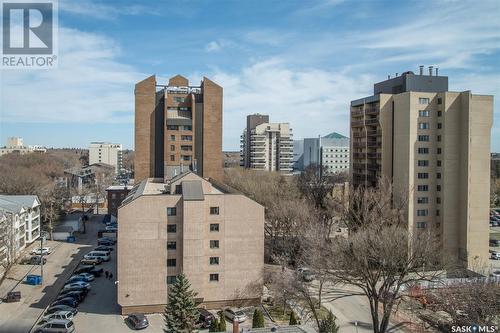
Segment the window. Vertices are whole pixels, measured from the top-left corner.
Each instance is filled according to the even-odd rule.
[[[437,179],[441,179],[441,173],[437,173],[436,175]]]
[[[421,210],[417,210],[417,216],[426,216],[428,215],[428,211],[427,209],[423,209]]]
[[[437,116],[440,117],[442,116],[442,111],[438,110],[440,111],[437,111]]]
[[[181,137],[181,141],[192,141],[192,136],[190,135],[182,135]]]
[[[182,194],[182,184],[177,184],[175,187],[175,194]]]
[[[441,160],[437,160],[437,166],[440,167],[441,165]]]
[[[429,177],[428,178],[428,173],[418,173],[417,175],[418,179],[428,179]]]
[[[436,210],[436,216],[440,216],[440,210],[438,210],[440,209]]]
[[[437,154],[441,154],[442,153],[442,149],[441,148],[437,148]]]
[[[190,125],[184,125],[183,128],[183,130],[187,131],[191,131],[192,130],[192,126]]]
[[[417,191],[428,191],[428,185],[418,185],[417,187]]]
[[[210,214],[213,215],[219,215],[219,207],[210,207]]]
[[[174,241],[168,241],[167,244],[167,250],[175,250],[176,248],[176,242]]]
[[[171,141],[175,141],[176,139],[175,140],[175,135],[170,135],[170,139]]]
[[[176,216],[176,207],[168,207],[167,210],[167,216]]]
[[[442,98],[439,97],[437,100],[437,104],[442,104]]]
[[[215,273],[216,274],[210,274],[209,279],[209,281],[215,282],[219,281],[219,274]]]
[[[418,141],[423,142],[428,142],[430,137],[428,136],[430,135],[418,135]]]
[[[219,257],[210,257],[210,265],[219,265]]]
[[[170,145],[170,149],[171,151],[175,151],[175,145]]]
[[[429,104],[430,100],[429,98],[419,98],[419,104]]]
[[[442,129],[442,123],[437,123],[437,129]]]
[[[420,204],[427,204],[428,202],[428,197],[418,197],[417,199],[417,203]]]
[[[176,282],[177,276],[167,276],[166,281],[167,285],[168,285],[172,284]]]
[[[440,197],[436,197],[436,202],[437,204],[441,204],[441,198]]]
[[[437,191],[441,191],[441,185],[437,185],[437,188],[436,186]]]
[[[423,167],[427,167],[429,165],[429,161],[427,160],[418,160],[418,166]]]
[[[418,153],[421,154],[428,154],[429,152],[429,148],[418,148]]]
[[[418,124],[418,128],[421,129],[428,129],[429,127],[429,123],[423,122],[422,122]]]
[[[182,147],[181,145],[181,150],[184,151],[192,151],[192,146],[187,145],[183,145]]]
[[[441,142],[441,135],[437,135],[437,141],[440,142]]]
[[[167,130],[178,130],[179,128],[179,126],[177,125],[167,125]]]
[[[219,248],[219,240],[210,240],[210,248]]]
[[[185,97],[176,97],[178,96],[174,97],[174,101],[179,103],[183,103],[185,101]]]
[[[167,259],[167,267],[175,267],[176,265],[176,259]]]
[[[187,155],[183,155],[181,156],[183,161],[191,161],[192,157]]]
[[[210,231],[213,232],[218,232],[219,230],[219,224],[210,224]]]
[[[429,111],[427,110],[419,110],[419,117],[429,117]]]
[[[170,155],[170,161],[175,161],[175,155]]]
[[[422,229],[427,227],[427,222],[417,222],[417,228]]]
[[[167,233],[176,233],[176,225],[174,224],[169,224],[171,225],[167,225]]]

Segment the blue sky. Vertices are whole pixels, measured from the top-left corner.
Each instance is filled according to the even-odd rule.
[[[224,86],[224,150],[237,150],[247,113],[268,113],[272,121],[290,122],[296,139],[326,134],[333,131],[348,135],[348,119],[349,101],[372,94],[373,83],[385,79],[387,75],[408,70],[418,71],[418,65],[438,66],[441,74],[449,76],[450,90],[470,90],[474,93],[500,95],[500,3],[496,1],[383,1],[301,0],[137,1],[59,0],[59,66],[56,70],[30,71],[0,71],[0,138],[2,145],[8,136],[23,136],[25,143],[59,147],[86,147],[90,141],[109,141],[121,143],[128,148],[133,148],[134,83],[154,73],[162,84],[171,76],[182,73],[196,86],[204,75]],[[492,135],[492,151],[500,151],[500,110],[496,102]]]

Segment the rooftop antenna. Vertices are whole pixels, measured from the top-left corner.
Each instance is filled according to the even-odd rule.
[[[435,70],[435,76],[438,76],[438,67],[436,67]]]
[[[420,75],[423,75],[424,67],[423,65],[420,65],[419,68]]]
[[[432,76],[433,72],[433,66],[429,66],[429,76]]]

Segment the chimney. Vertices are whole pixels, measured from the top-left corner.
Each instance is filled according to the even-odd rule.
[[[422,65],[419,66],[420,74],[421,75],[423,75],[424,66]]]
[[[239,324],[237,320],[234,320],[233,323],[233,328],[232,333],[240,333],[239,330]]]
[[[436,66],[435,71],[435,76],[438,76],[438,69]]]
[[[428,70],[429,68],[429,76],[432,76],[433,72],[433,66],[429,66]]]

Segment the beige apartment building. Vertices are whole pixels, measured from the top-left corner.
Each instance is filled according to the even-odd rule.
[[[115,172],[118,173],[123,170],[122,145],[118,144],[106,142],[91,142],[89,149],[89,165],[100,163],[104,163],[115,167]]]
[[[488,258],[488,225],[490,166],[490,136],[493,112],[493,96],[473,94],[469,91],[459,92],[448,91],[448,77],[438,75],[437,69],[429,68],[429,75],[424,75],[422,65],[419,75],[407,72],[374,85],[374,95],[351,102],[350,114],[351,140],[351,179],[354,186],[374,186],[381,175],[392,179],[396,192],[408,196],[407,226],[414,232],[431,232],[441,240],[444,257],[458,260],[464,267],[476,271],[484,269]]]
[[[293,166],[293,135],[289,123],[270,123],[268,115],[255,114],[247,116],[247,126],[241,136],[241,161],[240,165],[247,168],[270,171],[278,171],[284,173],[291,173]]]
[[[222,180],[222,102],[223,88],[207,78],[203,78],[200,86],[190,86],[187,79],[179,75],[170,78],[167,85],[158,84],[154,75],[136,84],[135,91],[135,181],[139,182],[148,178],[160,178],[169,179],[186,171],[190,170],[203,177],[209,177]]]
[[[193,288],[198,294],[196,300],[202,306],[210,308],[259,302],[262,291],[264,259],[264,207],[241,194],[215,181],[205,179],[192,172],[186,172],[166,181],[162,178],[152,178],[144,179],[133,188],[119,209],[119,226],[117,252],[118,293],[117,298],[123,314],[134,312],[163,312],[167,301],[169,284],[174,282],[178,274],[185,273]]]

